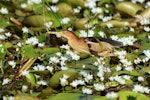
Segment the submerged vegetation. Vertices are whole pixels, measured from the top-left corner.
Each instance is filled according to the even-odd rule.
[[[0,3],[0,99],[7,100],[21,100],[21,98],[25,98],[27,100],[143,100],[150,100],[150,1],[146,0],[1,0]],[[47,34],[50,31],[58,32],[59,31],[68,30],[73,32],[79,37],[87,38],[88,37],[108,38],[114,40],[122,42],[123,46],[116,48],[113,52],[118,56],[105,57],[92,55],[81,53],[76,53],[67,43],[66,39],[57,35]]]

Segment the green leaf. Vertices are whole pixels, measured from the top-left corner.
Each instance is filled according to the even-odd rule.
[[[132,100],[150,100],[150,97],[149,97],[145,95],[140,93],[136,93],[131,91],[120,91],[119,93],[118,91],[119,99],[120,100],[131,100],[128,98],[136,98],[134,99]]]
[[[108,100],[105,96],[102,96],[98,97],[92,100]],[[111,100],[113,100],[112,98]]]
[[[0,59],[4,58],[6,54],[6,52],[3,45],[0,44]]]
[[[63,71],[56,72],[52,77],[49,82],[49,86],[53,88],[58,88],[60,84],[60,79],[64,74],[69,76],[68,81],[70,82],[77,78],[78,76],[78,72],[74,70],[61,70]]]
[[[93,98],[95,98],[98,96],[88,95],[77,93],[60,93],[55,96],[51,97],[45,100],[96,100]],[[104,100],[106,99],[102,99],[100,100]]]
[[[39,49],[35,49],[36,51],[37,52],[45,54],[50,54],[55,53],[60,51],[60,49],[58,48],[53,47],[49,47],[49,48],[46,47],[42,49],[37,48]]]
[[[28,95],[19,95],[15,96],[15,99],[13,100],[40,100],[38,98]]]
[[[35,76],[31,73],[30,73],[26,75],[27,81],[31,83],[32,86],[36,86],[37,84],[36,85],[36,80]]]
[[[46,39],[46,35],[45,34],[41,34],[41,35],[37,37],[40,43],[44,41]]]
[[[0,16],[0,27],[6,27],[12,25],[8,20],[2,19]]]
[[[24,45],[26,46],[22,47],[22,55],[25,57],[32,58],[33,57],[37,58],[38,56],[37,52],[35,50],[32,45]]]
[[[52,93],[58,93],[56,91],[49,87],[45,89],[37,96],[37,97],[41,99],[43,99],[47,97],[52,95]]]
[[[113,73],[114,77],[116,75],[126,74],[126,75],[139,76],[143,75],[144,74],[139,72],[136,70],[131,71],[133,72],[125,71],[121,71],[117,72],[117,71]]]

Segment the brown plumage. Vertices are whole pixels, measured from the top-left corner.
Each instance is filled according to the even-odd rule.
[[[78,52],[89,54],[92,54],[102,56],[115,56],[112,52],[113,48],[117,47],[122,45],[122,43],[120,43],[120,42],[108,39],[100,38],[102,39],[90,37],[88,38],[80,38],[76,36],[73,32],[67,31],[62,31],[60,32],[48,32],[48,34],[57,34],[66,38],[67,38],[68,42],[68,45],[74,50]]]

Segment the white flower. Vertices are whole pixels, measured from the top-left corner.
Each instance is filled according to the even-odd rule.
[[[98,17],[104,22],[106,22],[112,19],[112,16],[107,16],[103,17]]]
[[[98,91],[103,91],[105,88],[106,87],[102,84],[96,83],[94,85],[94,89]]]
[[[116,69],[116,71],[119,71],[123,68],[121,66],[117,66]]]
[[[4,34],[8,37],[9,37],[13,34],[9,32],[8,32]]]
[[[76,60],[76,61],[80,59],[80,56],[79,56],[75,54],[73,55],[72,56],[72,60]]]
[[[107,35],[102,31],[98,32],[98,34],[103,38]]]
[[[87,32],[84,30],[80,30],[79,33],[80,31],[80,35],[78,36],[83,37],[87,37]]]
[[[109,28],[112,28],[113,26],[113,24],[109,23],[108,23],[105,25]]]
[[[119,37],[116,35],[112,35],[111,38],[113,40],[118,40]]]
[[[49,11],[56,12],[59,10],[56,6],[52,6],[49,8],[47,8]]]
[[[58,3],[59,0],[52,0],[52,3]]]
[[[93,75],[87,74],[88,75],[84,76],[86,78],[84,78],[86,82],[88,82],[93,79]]]
[[[78,81],[79,80],[75,80],[70,83],[71,86],[76,88],[79,84]]]
[[[42,71],[43,71],[47,68],[45,66],[41,65],[37,64],[39,65],[34,66],[33,69],[37,71],[39,70]]]
[[[16,44],[20,47],[23,45],[21,44],[23,43],[19,42]]]
[[[144,30],[144,31],[149,32],[150,32],[150,27],[146,27],[145,25]]]
[[[46,66],[46,69],[50,71],[51,72],[53,72],[54,68],[51,66]]]
[[[150,35],[148,35],[148,39],[150,40]]]
[[[133,32],[135,31],[134,28],[130,27],[130,30],[128,31]]]
[[[112,76],[110,77],[109,78],[110,81],[114,81],[116,79]]]
[[[62,56],[62,53],[61,52],[57,52],[56,55],[60,57]]]
[[[38,86],[39,85],[43,85],[44,86],[48,84],[43,80],[39,80],[41,81],[37,81]]]
[[[68,50],[70,49],[70,46],[68,45],[63,45],[61,46],[60,47],[60,48]]]
[[[30,73],[28,72],[30,71],[25,70],[23,72],[22,70],[22,75],[25,76]]]
[[[130,61],[127,60],[129,59],[120,59],[120,62],[125,65],[128,66],[132,65],[132,62]]]
[[[73,9],[74,14],[75,13],[79,13],[81,9],[81,7],[79,5],[78,7]]]
[[[92,65],[98,66],[100,64],[98,62],[94,62],[94,64]]]
[[[49,62],[50,63],[59,63],[61,61],[56,57],[50,57]]]
[[[1,13],[4,14],[8,14],[8,9],[7,8],[3,8],[3,6],[0,10]]]
[[[149,0],[146,4],[146,8],[150,7],[150,2]]]
[[[148,94],[150,93],[150,89],[148,87],[144,87],[144,92]]]
[[[127,53],[125,50],[117,51],[117,50],[113,53],[119,56],[117,57],[121,60],[126,58],[125,57]],[[123,62],[124,62],[124,61],[123,60]]]
[[[3,96],[3,100],[15,100],[15,97],[13,96]]]
[[[27,0],[28,4],[32,4],[33,3],[38,4],[42,3],[42,0],[28,0],[28,2]]]
[[[144,89],[143,86],[139,85],[141,84],[136,84],[136,86],[135,84],[132,90],[132,91],[137,92],[144,93]]]
[[[28,38],[26,41],[26,45],[27,44],[35,45],[39,43],[38,39],[36,38],[38,37],[30,37],[32,38]]]
[[[94,31],[92,30],[88,30],[88,35],[87,33],[88,37],[93,37],[94,33]]]
[[[92,25],[87,23],[87,24],[84,25],[85,29],[86,27],[87,29],[92,27]]]
[[[0,35],[0,40],[5,40],[7,37],[4,35]]]
[[[81,85],[85,85],[85,81],[82,80],[78,80],[78,84]]]
[[[135,69],[134,68],[130,66],[127,66],[126,65],[125,70],[131,72]]]
[[[21,8],[26,8],[27,6],[27,4],[26,3],[22,3],[21,6]]]
[[[141,76],[139,76],[138,79],[138,81],[144,81],[144,78]]]
[[[23,27],[22,29],[23,33],[28,33],[29,31],[30,30],[26,27]]]
[[[150,58],[148,57],[143,58],[142,60],[144,63],[149,61]]]
[[[64,74],[62,78],[60,78],[60,82],[61,86],[63,86],[68,85],[68,81],[67,80],[70,76]]]
[[[11,66],[13,67],[11,68],[15,68],[16,64],[16,62],[12,61],[8,61],[8,64]]]
[[[70,27],[67,29],[70,31],[74,30]]]
[[[68,70],[68,67],[64,66],[60,66],[62,67],[59,69],[64,70]]]
[[[5,30],[2,28],[0,28],[0,33],[4,32]]]
[[[142,60],[139,58],[135,59],[134,58],[134,63],[137,64],[139,64]]]
[[[111,72],[110,68],[109,67],[105,67],[104,70],[104,72]]]
[[[102,13],[102,9],[97,7],[96,8],[92,8],[91,11],[93,14],[97,14]]]
[[[141,3],[145,2],[145,0],[132,0],[133,3]]]
[[[64,62],[68,60],[68,58],[63,56],[60,57],[61,62]]]
[[[10,83],[11,80],[8,78],[4,78],[6,79],[3,79],[2,85],[4,85]]]
[[[85,2],[85,7],[93,8],[96,7],[96,0],[87,0],[86,4]]]
[[[141,25],[145,25],[150,24],[150,22],[149,18],[143,18],[140,22]]]
[[[104,70],[102,68],[102,70],[97,72],[97,76],[99,77],[103,77],[104,75]]]
[[[82,88],[82,92],[85,94],[92,94],[92,90],[88,88],[84,88],[86,87]]]
[[[126,80],[130,80],[130,76],[129,75],[125,75],[122,77]]]
[[[126,26],[129,26],[129,22],[124,22],[125,27]]]
[[[68,17],[64,18],[61,20],[62,25],[63,24],[68,24],[70,20],[70,18],[66,18]]]
[[[46,27],[46,28],[50,28],[53,24],[53,22],[49,21],[51,22],[48,22],[44,24]]]
[[[143,50],[143,52],[150,60],[150,50]]]
[[[122,42],[124,46],[129,45],[133,45],[133,44],[137,39],[133,37],[135,36],[130,36],[128,37],[123,37],[118,39],[118,41]]]
[[[106,94],[106,97],[109,99],[117,98],[118,97],[117,93],[114,92],[110,92]]]
[[[72,58],[72,60],[76,60],[76,61],[80,59],[80,56],[79,56],[73,52],[71,51],[67,51],[66,54],[67,56]]]
[[[23,85],[22,88],[23,91],[25,91],[29,88],[28,87],[27,85]]]
[[[82,64],[82,68],[85,68],[87,66],[83,65]]]
[[[80,74],[84,76],[85,78],[87,75],[88,74],[84,71],[80,71]]]
[[[116,81],[120,84],[125,84],[125,80],[120,76],[117,76],[113,77],[115,81]]]
[[[44,47],[44,43],[38,43],[38,47]]]

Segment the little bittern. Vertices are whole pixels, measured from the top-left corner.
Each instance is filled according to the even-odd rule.
[[[112,52],[113,48],[120,46],[122,46],[122,43],[117,41],[111,40],[109,39],[92,37],[86,38],[80,38],[76,36],[73,32],[69,31],[62,31],[60,32],[48,32],[48,34],[54,34],[59,35],[67,39],[68,41],[68,45],[74,50],[81,53],[92,54],[102,56],[115,56]]]

